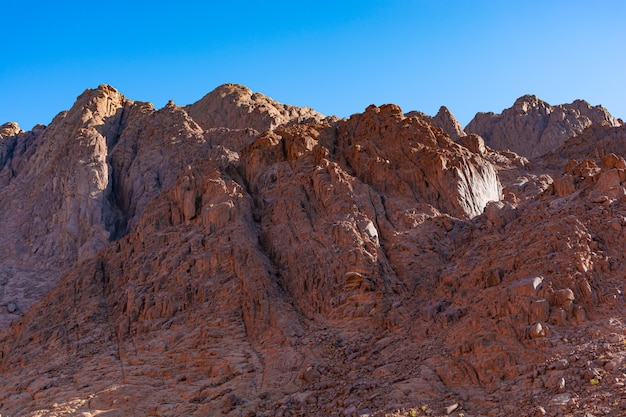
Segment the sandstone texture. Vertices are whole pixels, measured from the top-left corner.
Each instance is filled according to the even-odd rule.
[[[620,120],[616,119],[605,109],[601,106],[592,106],[584,100],[577,100],[572,103],[553,106],[532,95],[526,95],[516,100],[512,107],[504,110],[501,114],[487,113],[478,113],[474,118],[465,128],[465,132],[479,135],[483,137],[487,145],[497,150],[510,150],[526,157],[536,157],[558,148],[569,138],[580,133],[593,124],[606,124],[616,127],[622,124]]]
[[[624,293],[626,214],[626,127],[597,122],[537,159],[494,149],[482,134],[447,133],[454,117],[443,108],[434,119],[393,105],[371,106],[347,119],[328,118],[309,109],[280,104],[245,87],[231,84],[219,87],[193,105],[154,108],[151,104],[129,100],[109,85],[85,91],[69,111],[60,113],[50,124],[23,133],[15,123],[0,128],[0,240],[0,414],[11,416],[494,416],[618,416],[626,414],[626,333]]]

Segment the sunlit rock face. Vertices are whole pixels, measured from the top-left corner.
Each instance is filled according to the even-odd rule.
[[[461,137],[466,135],[461,125],[449,109],[442,105],[435,116],[430,116],[418,111],[412,111],[406,114],[406,116],[417,116],[442,129],[453,141],[457,141]]]
[[[592,106],[584,100],[577,100],[569,104],[552,106],[533,95],[527,95],[517,99],[512,107],[504,110],[501,114],[487,113],[478,113],[466,127],[464,132],[477,134],[483,137],[487,145],[498,150],[510,150],[527,157],[536,157],[560,147],[567,139],[580,133],[592,124],[606,124],[616,127],[622,124],[601,106]]]
[[[432,118],[391,105],[371,106],[347,119],[327,118],[311,110],[281,104],[239,85],[224,85],[188,107],[170,103],[162,109],[128,99],[109,85],[86,91],[69,111],[60,113],[50,125],[23,132],[13,123],[0,127],[0,381],[1,414],[30,416],[111,415],[236,415],[240,416],[419,415],[529,415],[571,413],[619,416],[621,364],[626,359],[623,288],[626,222],[626,135],[624,127],[597,123],[534,162],[512,152],[494,150],[477,134],[464,135],[444,108]],[[530,100],[524,111],[534,115]]]
[[[234,84],[224,84],[211,92],[195,103],[185,107],[189,115],[201,126],[206,130],[213,128],[246,129],[253,129],[259,132],[273,129],[281,125],[295,122],[320,121],[324,116],[308,107],[298,107],[280,103],[260,93],[255,93],[245,86]]]
[[[450,215],[472,217],[481,213],[488,201],[501,199],[501,189],[494,166],[481,156],[451,141],[449,136],[421,118],[403,116],[399,107],[394,105],[386,105],[381,107],[370,106],[363,114],[354,115],[346,122],[338,125],[339,147],[343,148],[343,156],[358,178],[370,184],[384,195],[402,200],[407,199],[429,204]]]

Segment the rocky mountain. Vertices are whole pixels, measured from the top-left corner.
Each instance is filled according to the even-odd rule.
[[[616,119],[605,109],[601,106],[592,106],[584,100],[577,100],[572,103],[553,106],[532,95],[526,95],[516,100],[512,107],[504,110],[501,114],[487,113],[478,113],[466,127],[464,132],[481,135],[487,145],[497,150],[510,150],[527,157],[536,157],[558,148],[569,138],[581,133],[587,128],[593,124],[605,123],[613,127],[621,126],[622,122]]]
[[[244,86],[222,85],[192,105],[155,107],[128,99],[109,85],[85,91],[70,110],[26,133],[13,123],[0,127],[0,327],[0,414],[14,416],[384,416],[621,415],[625,413],[626,324],[624,316],[624,239],[626,227],[626,127],[598,122],[533,162],[513,152],[493,150],[479,134],[464,135],[444,108],[433,118],[392,105],[368,106],[364,112],[343,120],[277,102]]]
[[[414,111],[407,113],[407,116],[411,116],[415,115],[444,130],[444,131],[452,140],[456,141],[461,137],[466,136],[466,135],[461,125],[455,117],[447,107],[441,106],[439,110],[435,116],[429,116],[419,111]]]
[[[242,129],[253,129],[259,132],[270,130],[285,124],[320,121],[324,116],[309,108],[303,108],[279,103],[260,93],[254,93],[247,87],[234,84],[226,84],[217,88],[195,103],[184,108],[187,112],[203,129],[208,130],[215,128]]]

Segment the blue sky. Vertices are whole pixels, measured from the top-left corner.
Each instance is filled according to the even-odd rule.
[[[37,123],[48,124],[59,111],[69,108],[81,92],[104,83],[111,84],[132,100],[150,101],[162,108],[171,98],[179,105],[192,103],[222,83],[230,82],[244,84],[281,102],[313,108],[325,114],[344,117],[363,110],[370,104],[397,103],[404,111],[417,110],[434,115],[442,104],[448,107],[465,126],[478,111],[501,112],[523,94],[535,94],[551,104],[567,103],[579,98],[605,106],[614,116],[626,119],[626,2],[619,0],[578,1],[574,0],[480,1],[413,0],[399,1],[219,1],[173,1],[45,2],[22,0],[2,0],[2,18],[0,73],[0,123],[16,121],[27,130]]]

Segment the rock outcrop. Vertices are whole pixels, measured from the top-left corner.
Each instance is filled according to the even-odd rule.
[[[461,125],[447,107],[441,106],[439,110],[435,116],[430,116],[418,111],[413,111],[406,114],[408,116],[417,116],[425,120],[442,129],[453,141],[457,141],[461,137],[466,135]]]
[[[0,139],[7,137],[16,135],[22,131],[17,123],[13,122],[9,122],[0,126]]]
[[[11,158],[16,144],[16,140],[15,136],[19,133],[22,132],[18,124],[13,122],[9,122],[4,124],[5,125],[0,126],[0,173],[2,173],[3,169],[6,164]]]
[[[615,127],[622,124],[601,106],[593,106],[582,100],[577,100],[572,103],[553,106],[532,95],[527,95],[517,99],[512,107],[504,110],[501,114],[487,113],[477,113],[473,120],[465,127],[465,132],[479,135],[483,137],[487,145],[497,150],[510,150],[527,157],[535,157],[540,156],[561,146],[565,140],[578,134],[591,125],[605,123]]]
[[[188,113],[203,129],[208,130],[212,128],[245,129],[253,129],[259,132],[271,130],[283,124],[322,120],[324,116],[310,108],[293,106],[279,103],[260,93],[254,93],[247,87],[234,84],[226,84],[217,88],[195,103],[184,108]]]
[[[371,106],[347,119],[299,118],[311,110],[293,109],[293,115],[278,122],[271,107],[250,111],[248,99],[236,103],[217,94],[203,103],[211,114],[170,103],[162,109],[127,99],[109,85],[83,93],[69,112],[62,113],[50,124],[25,133],[12,126],[4,138],[0,189],[3,229],[0,264],[0,410],[7,415],[42,416],[95,415],[384,416],[622,414],[626,407],[622,369],[626,359],[623,288],[626,181],[626,128],[596,124],[532,164],[515,153],[495,151],[474,133],[451,141],[449,134],[417,114],[404,115],[396,105]],[[246,88],[228,85],[215,90],[241,92]]]
[[[47,128],[38,127],[31,132],[19,133],[9,138],[13,143],[9,152],[3,154],[4,161],[0,177],[0,226],[3,230],[0,254],[2,261],[0,272],[6,279],[4,298],[18,307],[5,311],[11,316],[25,310],[51,288],[61,272],[92,256],[109,242],[111,232],[108,226],[112,213],[109,197],[109,181],[108,148],[114,144],[123,121],[124,110],[130,103],[118,92],[109,86],[102,86],[97,89],[85,91],[69,111],[60,113]],[[7,314],[0,314],[3,320]]]
[[[5,297],[20,308],[0,311],[0,324],[4,325],[28,308],[56,283],[62,273],[77,264],[92,257],[110,242],[124,235],[134,227],[148,203],[164,190],[172,187],[179,171],[195,161],[203,159],[212,147],[211,141],[238,149],[254,139],[255,131],[250,129],[202,129],[182,108],[171,104],[157,111],[151,104],[128,100],[111,86],[103,85],[96,89],[84,91],[70,110],[60,113],[48,127],[38,125],[30,132],[22,132],[14,122],[3,125],[0,146],[0,209],[4,214],[0,219],[0,226],[5,232],[2,237],[0,272],[8,281]],[[211,114],[222,121],[252,110],[247,101],[235,102],[218,100]],[[290,121],[288,117],[300,114],[322,116],[309,109],[299,110],[292,106],[282,106],[282,114],[273,106],[269,112],[272,120]],[[276,103],[257,93],[255,100],[265,106]],[[245,87],[228,85],[215,90],[249,91]],[[266,120],[266,112],[257,109],[258,119]],[[32,283],[28,285],[12,285],[17,282]]]
[[[371,106],[363,113],[332,125],[328,124],[286,127],[263,135],[241,153],[241,163],[259,211],[262,243],[284,278],[284,285],[306,317],[327,317],[331,322],[352,319],[373,319],[380,325],[390,306],[384,294],[398,292],[411,287],[413,278],[400,263],[400,256],[385,249],[395,244],[399,232],[407,235],[405,245],[417,249],[408,236],[413,234],[419,211],[447,214],[463,218],[473,217],[482,212],[488,201],[500,199],[501,189],[494,167],[481,157],[454,143],[438,129],[416,117],[406,118],[398,106],[386,105],[381,107]],[[358,300],[356,309],[351,300]]]
[[[405,118],[397,106],[387,105],[378,108],[370,106],[365,113],[352,116],[347,123],[338,125],[339,135],[343,140],[337,146],[345,148],[344,153],[347,164],[353,169],[357,177],[370,184],[383,195],[401,200],[408,196],[411,200],[432,205],[443,212],[458,217],[473,217],[481,213],[488,201],[498,201],[502,196],[495,169],[482,156],[452,142],[448,137],[420,118],[413,117]]]

